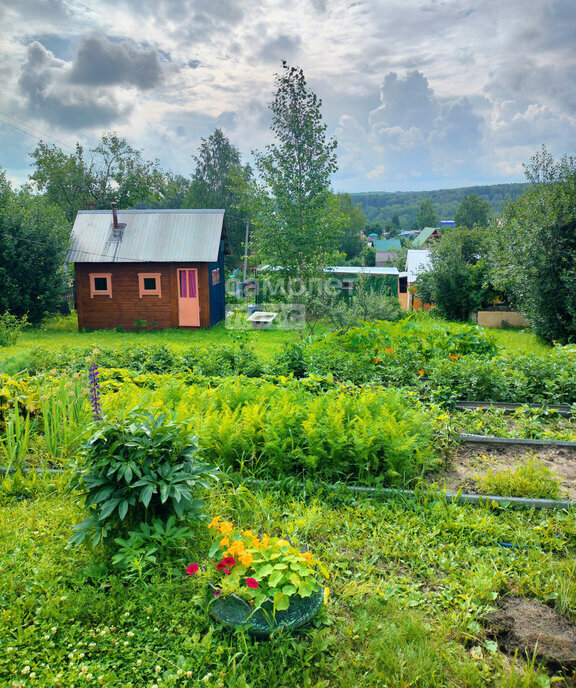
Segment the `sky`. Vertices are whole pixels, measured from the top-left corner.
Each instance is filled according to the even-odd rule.
[[[322,99],[322,114],[329,135],[337,137],[338,170],[331,181],[336,192],[425,190],[524,181],[522,165],[544,144],[555,157],[576,152],[576,4],[575,0],[199,0],[0,0],[0,166],[15,185],[25,182],[32,170],[30,155],[40,139],[69,153],[78,141],[88,150],[96,145],[104,133],[114,131],[168,171],[190,176],[201,140],[220,127],[249,163],[253,152],[272,142],[269,105],[274,95],[274,79],[283,61],[303,69],[309,86]]]

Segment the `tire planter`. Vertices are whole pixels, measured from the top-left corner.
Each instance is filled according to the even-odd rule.
[[[231,595],[227,597],[217,597],[209,603],[209,613],[216,621],[233,628],[243,628],[252,636],[263,639],[268,638],[270,634],[279,629],[292,630],[306,623],[314,617],[323,604],[324,588],[320,586],[320,590],[305,598],[295,595],[290,598],[290,603],[287,610],[279,610],[274,613],[273,602],[269,597],[256,612],[246,601],[235,595]],[[212,584],[211,589],[217,590]]]

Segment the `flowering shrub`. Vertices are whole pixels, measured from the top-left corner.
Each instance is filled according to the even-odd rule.
[[[328,578],[328,571],[309,551],[301,552],[287,539],[254,533],[250,530],[239,531],[228,521],[216,515],[207,527],[214,531],[214,539],[208,555],[211,560],[206,573],[214,589],[214,598],[235,594],[257,609],[268,599],[273,600],[274,611],[287,610],[292,596],[309,597],[320,590],[322,586],[317,578],[318,571]],[[199,572],[199,564],[193,563],[185,570],[190,576]],[[328,588],[324,588],[324,597],[328,595]]]

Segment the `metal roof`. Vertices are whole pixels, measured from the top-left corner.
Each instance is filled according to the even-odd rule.
[[[401,243],[400,239],[396,238],[392,238],[388,239],[373,240],[373,248],[378,251],[386,252],[401,249]]]
[[[68,262],[92,263],[111,262],[213,262],[217,262],[224,221],[224,210],[118,210],[117,214],[120,227],[119,237],[114,236],[112,210],[78,211],[71,235],[71,245],[67,258]]]
[[[344,274],[383,275],[391,275],[398,276],[398,269],[394,267],[376,267],[354,266],[333,266],[325,268],[324,272],[327,272],[337,274]]]
[[[407,253],[406,268],[409,283],[414,282],[419,275],[431,269],[430,251],[427,249],[408,249]]]

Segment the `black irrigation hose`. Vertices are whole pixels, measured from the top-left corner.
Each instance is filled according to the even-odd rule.
[[[576,501],[513,497],[477,494],[457,493],[439,491],[425,494],[443,498],[448,502],[485,505],[497,504],[504,506],[511,506],[529,508],[571,509],[576,508]],[[341,489],[361,494],[377,496],[415,496],[416,492],[412,490],[396,488],[376,488],[343,484],[337,485],[326,483],[295,483],[291,484],[303,487],[310,485],[317,488],[332,489]],[[256,479],[249,479],[248,482],[258,485],[269,486],[281,486],[283,481]]]
[[[466,433],[459,433],[459,439],[464,442],[471,443],[503,445],[520,445],[532,447],[543,447],[566,448],[576,449],[576,442],[572,441],[549,440],[537,439],[515,438],[479,435]]]

